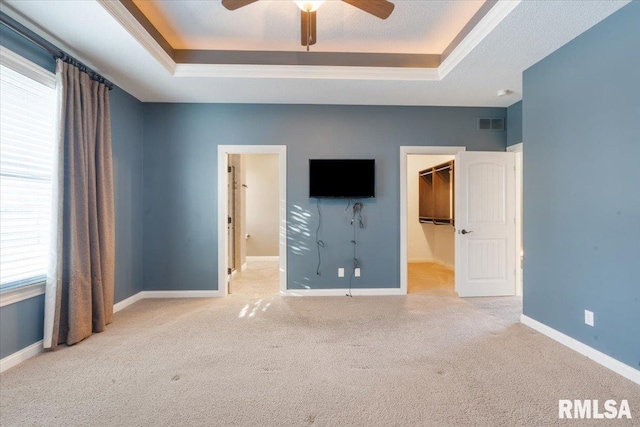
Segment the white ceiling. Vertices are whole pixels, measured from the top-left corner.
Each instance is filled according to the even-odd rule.
[[[484,0],[460,1],[393,1],[395,8],[389,19],[381,20],[339,0],[327,0],[317,12],[317,32],[318,42],[311,50],[320,52],[429,53],[440,54],[449,44],[482,5]],[[262,0],[233,11],[226,10],[219,1],[188,1],[133,0],[174,49],[263,50],[280,51],[304,51],[300,41],[300,11],[292,0]]]
[[[2,11],[17,19],[96,69],[116,84],[142,101],[153,102],[277,103],[310,104],[400,105],[485,106],[506,107],[521,99],[523,71],[623,6],[629,1],[600,1],[592,0],[499,2],[508,13],[492,20],[493,24],[469,36],[465,48],[450,56],[456,58],[441,66],[435,78],[423,79],[410,74],[387,70],[364,77],[359,67],[342,67],[347,69],[318,72],[297,66],[276,66],[268,69],[252,66],[183,71],[176,69],[151,46],[142,44],[139,30],[133,25],[123,26],[103,5],[100,0],[2,0],[0,4]],[[496,91],[506,88],[513,90],[514,94],[497,98]],[[355,14],[360,20],[360,10],[350,7],[353,11],[343,13],[345,18]],[[175,2],[186,6],[189,2]]]

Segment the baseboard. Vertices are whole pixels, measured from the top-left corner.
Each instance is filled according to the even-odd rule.
[[[521,323],[543,334],[596,362],[597,363],[640,385],[640,371],[609,356],[552,328],[527,316],[522,314],[520,319]]]
[[[346,288],[341,289],[291,289],[287,290],[285,296],[346,296],[350,291]],[[351,295],[356,296],[388,296],[405,295],[400,288],[351,288]]]
[[[241,272],[244,272],[247,268],[247,263],[245,262],[246,263],[242,264],[241,268]]]
[[[138,292],[130,297],[115,304],[114,304],[113,308],[113,312],[115,313],[137,302],[143,298],[143,292]]]
[[[432,259],[418,258],[410,258],[408,261],[408,263],[431,263],[436,261]]]
[[[277,261],[279,260],[279,256],[247,256],[246,258],[247,264],[248,262],[265,261]]]
[[[146,291],[140,292],[143,294],[142,298],[208,298],[212,298],[221,297],[222,293],[218,290],[208,290],[198,291],[193,290],[189,291]]]
[[[44,351],[43,344],[43,340],[41,340],[0,360],[0,373],[1,373],[15,366],[40,353]]]
[[[455,266],[438,260],[432,259],[427,259],[411,258],[413,259],[409,259],[408,263],[433,263],[445,268],[452,270],[455,270]]]
[[[446,263],[438,260],[434,261],[434,262],[442,267],[446,268],[450,270],[455,270],[455,265]]]

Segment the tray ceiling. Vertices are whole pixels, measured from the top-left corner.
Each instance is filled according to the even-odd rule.
[[[396,8],[387,21],[379,20],[343,2],[324,4],[318,12],[318,43],[307,53],[299,43],[299,12],[290,0],[273,1],[263,0],[232,12],[223,8],[218,0],[145,2],[130,0],[0,0],[1,10],[92,67],[120,87],[144,102],[276,103],[299,104],[477,106],[507,107],[522,98],[522,72],[625,5],[629,0],[565,0],[548,1],[526,0],[498,0],[447,55],[440,55],[469,19],[484,2],[444,1],[394,1]],[[442,56],[442,61],[430,66],[382,66],[322,65],[324,56],[357,55],[387,55]],[[288,65],[241,62],[247,50],[269,56],[276,50],[294,60]],[[142,25],[124,5],[125,1],[147,8],[149,26]],[[188,61],[188,52],[224,52],[214,61]],[[156,31],[167,40],[160,43],[151,35]],[[513,93],[499,98],[497,92],[509,88]],[[303,64],[310,58],[320,58],[318,64]]]
[[[292,0],[261,0],[234,11],[226,10],[219,1],[197,1],[133,0],[133,2],[174,49],[224,50],[301,51],[305,49],[300,42],[300,10]],[[327,0],[317,11],[317,26],[318,42],[310,49],[317,52],[406,53],[421,54],[441,54],[483,4],[485,0],[463,1],[394,1],[395,8],[389,19],[381,20],[341,1]]]

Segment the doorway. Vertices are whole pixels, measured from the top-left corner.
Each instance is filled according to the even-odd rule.
[[[440,154],[407,154],[407,161],[407,267],[407,292],[446,296],[455,296],[455,237],[453,215],[454,210],[453,199],[453,169],[451,165],[456,156]]]
[[[278,292],[283,296],[286,292],[286,146],[253,146],[243,145],[241,146],[218,146],[218,282],[221,296],[236,292],[263,293]],[[269,282],[275,282],[272,290],[269,286]]]
[[[401,146],[400,149],[400,254],[400,285],[402,294],[406,294],[408,290],[409,258],[409,241],[408,237],[409,229],[409,225],[408,166],[409,155],[428,156],[454,156],[458,153],[466,151],[466,147],[458,146],[446,147],[424,146]],[[415,222],[419,222],[416,211],[416,215]],[[419,230],[422,227],[418,224],[417,226]],[[416,176],[416,187],[417,185],[417,174]]]
[[[465,147],[402,147],[400,149],[400,190],[401,196],[400,211],[400,284],[402,293],[407,293],[408,287],[409,238],[408,187],[408,160],[410,155],[455,155],[453,192],[454,192],[455,215],[451,220],[455,221],[455,256],[454,260],[455,274],[455,291],[460,297],[516,295],[516,275],[515,180],[515,157],[513,153],[501,152],[466,152]],[[440,210],[435,202],[436,211]]]

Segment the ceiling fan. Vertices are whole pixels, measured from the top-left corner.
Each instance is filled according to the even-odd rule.
[[[309,46],[315,44],[317,40],[316,35],[316,12],[324,1],[301,1],[293,0],[301,10],[301,44],[307,47],[308,52]],[[390,16],[394,9],[394,4],[386,0],[341,0],[363,11],[382,19],[386,19]],[[258,1],[259,0],[222,0],[222,5],[227,9],[232,11]]]

